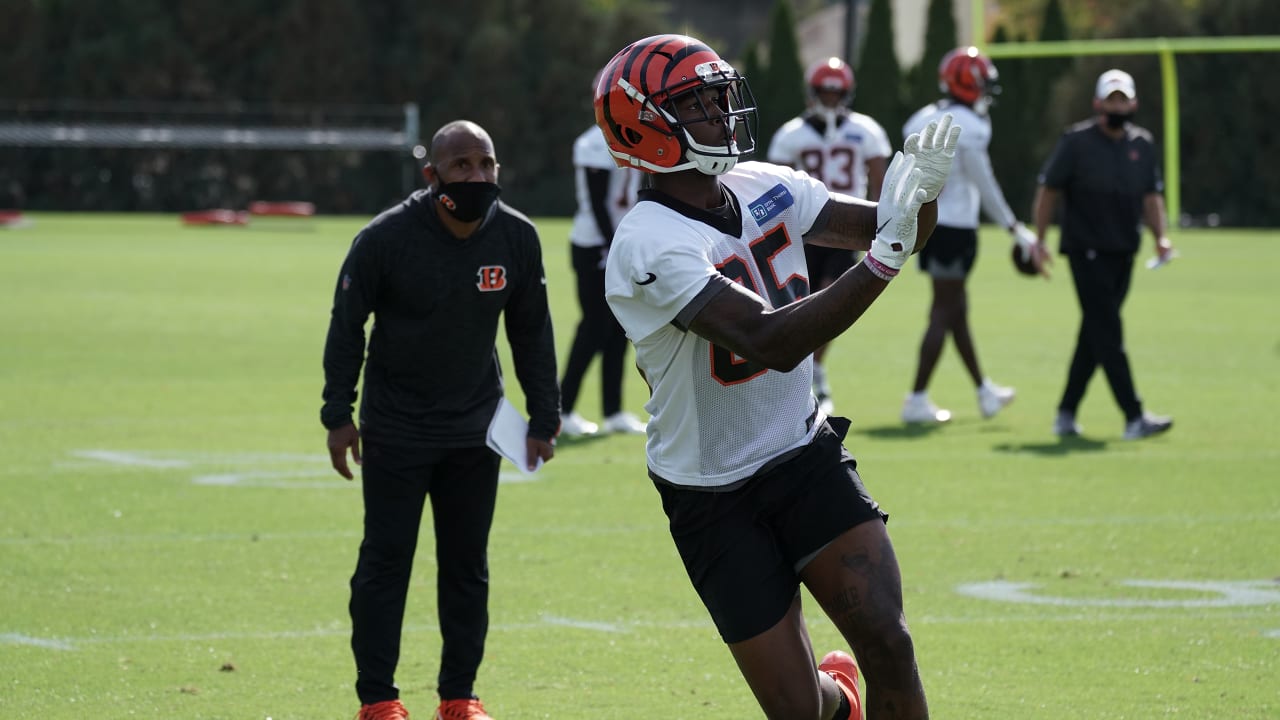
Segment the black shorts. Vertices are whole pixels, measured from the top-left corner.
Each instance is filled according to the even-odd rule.
[[[854,251],[808,244],[804,244],[804,248],[809,274],[811,290],[821,289],[832,282],[857,263],[857,253]]]
[[[830,418],[810,445],[795,456],[727,491],[688,488],[655,481],[670,523],[670,532],[691,580],[725,643],[736,643],[755,637],[781,621],[799,592],[801,564],[848,529],[871,520],[887,522],[888,517],[864,488],[856,469],[856,461],[841,444],[849,422],[842,418]]]
[[[921,269],[932,277],[940,279],[965,279],[970,273],[976,260],[977,250],[977,233],[976,229],[948,227],[939,225],[935,229],[925,247],[919,254]]]

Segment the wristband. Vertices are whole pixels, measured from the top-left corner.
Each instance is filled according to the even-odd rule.
[[[871,272],[879,278],[887,282],[890,281],[899,274],[899,270],[891,267],[878,260],[868,253],[864,259],[864,263]]]

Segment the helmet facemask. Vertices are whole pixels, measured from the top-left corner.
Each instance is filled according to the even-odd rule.
[[[687,162],[673,169],[685,169],[692,166],[704,174],[713,175],[723,174],[734,167],[739,156],[752,152],[755,148],[755,135],[753,126],[756,120],[754,100],[745,81],[735,73],[725,79],[717,80],[671,95],[661,104],[660,110],[670,127],[679,133]],[[699,142],[689,127],[699,125],[718,127],[723,133],[723,143]],[[744,143],[738,143],[739,119],[745,131]],[[705,138],[706,130],[701,129],[697,132]]]
[[[988,114],[990,107],[996,104],[996,98],[1001,92],[1001,86],[997,83],[998,75],[993,67],[990,76],[984,81],[982,92],[978,99],[973,104],[973,109],[979,115],[984,116]]]

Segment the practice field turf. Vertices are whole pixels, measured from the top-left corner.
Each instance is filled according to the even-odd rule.
[[[336,271],[362,218],[321,218],[304,225],[183,228],[174,216],[35,215],[33,227],[0,231],[0,444],[0,718],[310,719],[351,717],[356,709],[346,606],[362,516],[358,488],[330,471],[318,417],[322,350]],[[848,441],[871,492],[889,511],[924,682],[935,718],[1280,718],[1280,316],[1275,233],[1219,230],[1176,233],[1181,258],[1158,272],[1138,268],[1124,318],[1138,386],[1150,410],[1176,416],[1170,434],[1136,443],[1121,441],[1122,420],[1099,373],[1081,410],[1084,438],[1060,443],[1050,428],[1079,318],[1064,262],[1051,282],[1015,276],[1007,259],[1007,235],[989,229],[970,288],[973,325],[986,372],[1019,391],[1015,404],[985,422],[953,349],[948,348],[930,389],[956,416],[945,428],[909,428],[897,422],[927,311],[927,280],[912,266],[829,352],[837,409],[854,423]],[[667,535],[658,498],[644,472],[641,437],[562,442],[555,460],[529,482],[507,465],[491,545],[491,634],[476,690],[497,720],[719,719],[759,718],[757,707],[691,589]],[[409,602],[399,683],[414,718],[433,711],[438,653],[430,531],[424,533]],[[540,220],[562,362],[576,321],[564,220]],[[831,624],[806,600],[816,653],[843,645]],[[577,409],[598,420],[599,393],[593,369]],[[627,405],[642,415],[643,383],[627,374]]]

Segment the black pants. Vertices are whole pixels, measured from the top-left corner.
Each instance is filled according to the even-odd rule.
[[[583,317],[576,329],[564,375],[560,385],[562,410],[566,413],[573,412],[584,374],[597,353],[601,355],[602,407],[604,417],[620,412],[622,405],[622,386],[624,359],[627,343],[625,332],[612,313],[605,299],[605,271],[600,266],[602,247],[586,248],[571,245],[572,263],[577,279],[577,294]]]
[[[1088,384],[1096,368],[1101,366],[1117,403],[1128,421],[1141,417],[1142,403],[1136,392],[1124,343],[1121,310],[1130,286],[1134,259],[1133,254],[1107,254],[1082,251],[1068,256],[1082,318],[1076,345],[1059,409],[1075,413],[1084,396]]]
[[[394,677],[399,658],[402,626],[413,560],[426,496],[431,496],[437,566],[436,588],[439,624],[443,643],[437,690],[443,699],[471,698],[474,681],[483,655],[488,625],[488,585],[487,542],[496,503],[499,457],[486,447],[454,449],[417,449],[365,444],[363,460],[364,534],[351,587],[352,646],[357,668],[356,690],[361,703],[368,704],[398,698]]]

